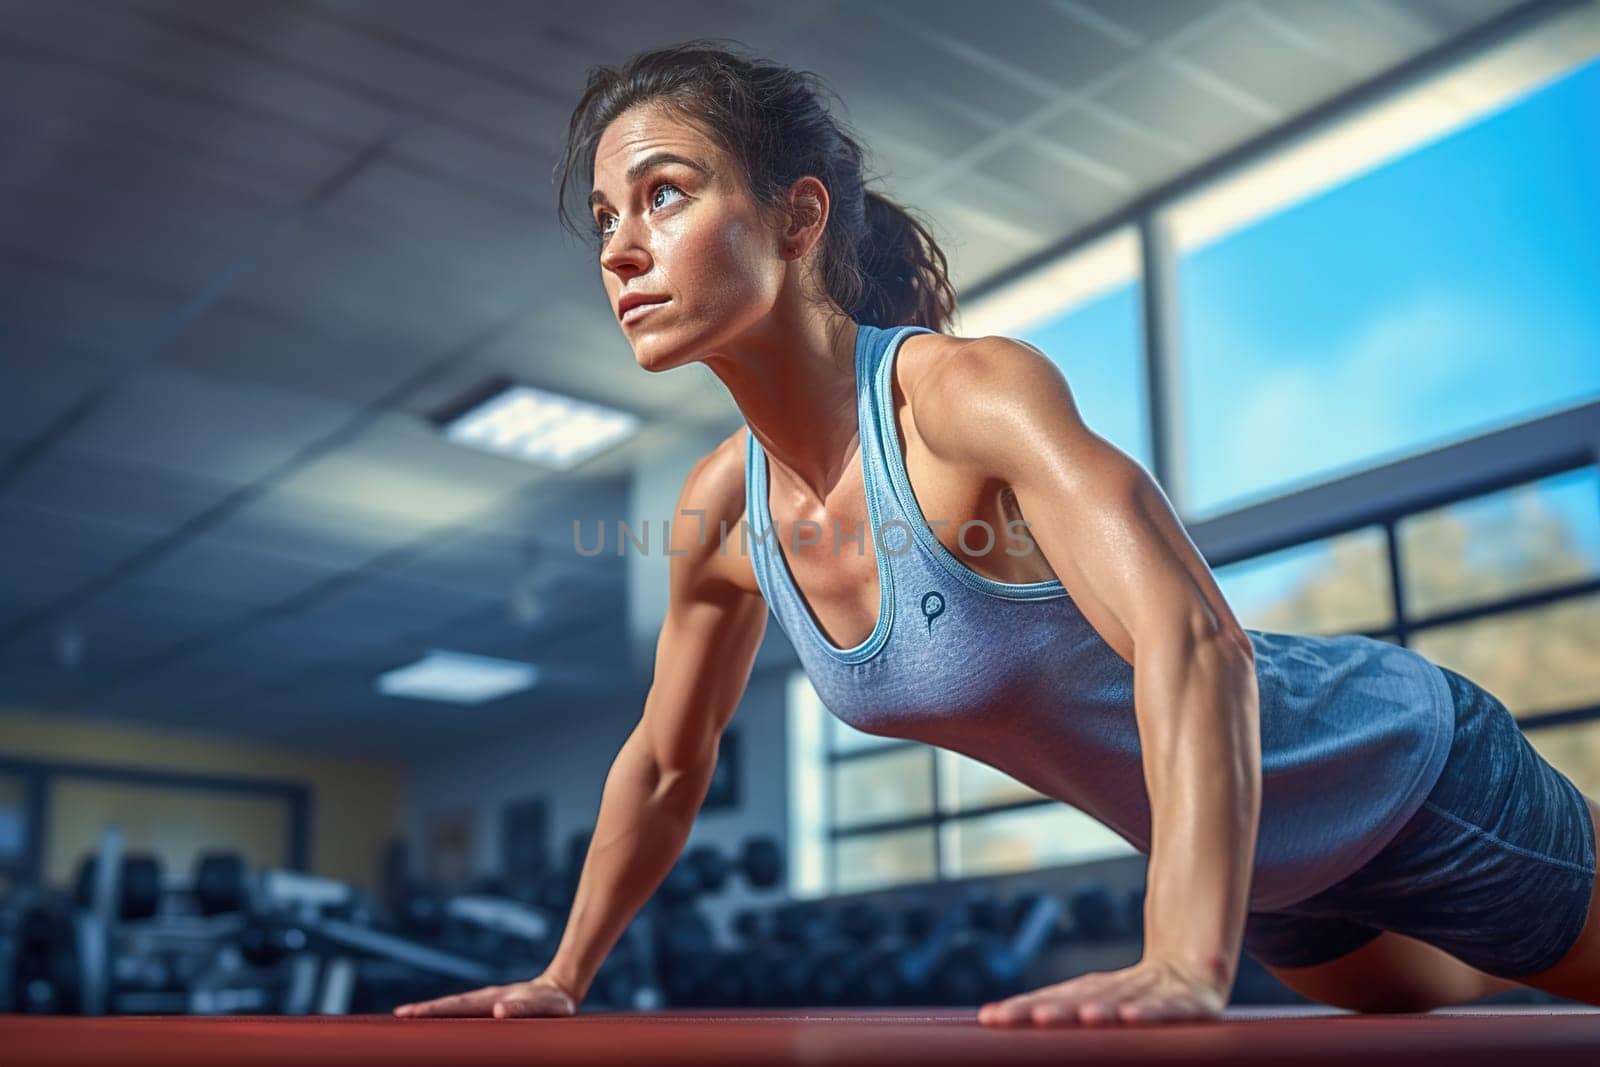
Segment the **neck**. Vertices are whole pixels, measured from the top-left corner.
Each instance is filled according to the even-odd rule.
[[[847,467],[857,442],[858,426],[855,351],[857,329],[854,320],[835,311],[806,308],[786,315],[780,308],[733,345],[706,356],[704,362],[726,386],[750,430],[766,452],[770,465],[805,486],[822,502]]]

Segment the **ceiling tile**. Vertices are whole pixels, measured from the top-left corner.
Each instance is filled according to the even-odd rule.
[[[1075,0],[1083,7],[1103,18],[1134,32],[1146,43],[1160,42],[1221,6],[1227,0]]]
[[[923,28],[936,31],[951,44],[951,55],[958,56],[965,47],[985,53],[996,64],[1010,67],[1061,90],[1074,90],[1106,74],[1128,58],[1132,50],[1115,37],[1103,34],[1097,26],[1073,19],[1070,14],[1043,0],[1025,0],[988,5],[976,19],[971,3],[964,0],[897,0],[888,7],[895,11],[902,36],[915,39]],[[962,86],[969,78],[963,70],[951,79]],[[882,16],[886,9],[880,6],[876,11]]]
[[[338,573],[336,568],[316,565],[272,555],[248,552],[208,537],[202,536],[183,545],[128,579],[129,587],[155,595],[168,591],[180,593],[199,593],[237,602],[244,606],[257,607],[285,600],[331,578]]]
[[[438,355],[419,346],[383,344],[360,331],[324,329],[332,323],[314,324],[286,314],[247,306],[239,301],[225,299],[191,324],[170,344],[165,362],[209,379],[251,383],[318,397],[354,407],[365,407],[398,390]]]
[[[170,468],[216,480],[240,483],[257,480],[352,419],[352,408],[323,399],[252,383],[225,383],[172,367],[159,366],[143,370],[80,427],[71,440],[74,449]]]
[[[47,450],[23,469],[7,487],[6,497],[64,516],[110,522],[155,534],[165,534],[222,502],[236,486],[162,467],[122,461],[109,456],[76,451],[60,446]]]
[[[0,424],[5,427],[8,438],[19,442],[37,437],[76,403],[88,396],[107,375],[107,362],[74,351],[42,343],[5,345],[5,356],[0,361]]]
[[[385,414],[372,421],[346,444],[306,464],[278,485],[282,491],[340,502],[353,499],[366,506],[440,526],[459,523],[502,502],[508,494],[544,476],[545,472],[533,465],[463,447],[447,440],[433,426],[410,416]]]
[[[1229,100],[1200,82],[1185,76],[1161,60],[1140,61],[1094,95],[1099,102],[1137,122],[1201,153],[1209,154],[1222,151],[1258,128],[1258,122]]]
[[[325,568],[352,568],[365,566],[383,554],[427,538],[437,524],[430,518],[390,511],[364,504],[357,492],[342,500],[299,494],[278,487],[252,499],[206,530],[209,540],[245,551],[281,556]]]
[[[1080,152],[1130,176],[1142,188],[1146,188],[1201,158],[1192,148],[1157,132],[1144,132],[1117,121],[1118,116],[1099,108],[1073,107],[1041,126],[1038,133],[1076,152]]]
[[[1209,23],[1185,41],[1178,53],[1252,94],[1287,110],[1308,108],[1347,84],[1351,70],[1274,34],[1264,23],[1241,12]]]
[[[112,364],[126,363],[149,352],[160,332],[189,294],[179,289],[75,266],[57,257],[44,258],[12,247],[0,247],[0,342],[11,348],[33,345],[48,349],[59,345]]]
[[[65,515],[13,499],[0,497],[0,553],[19,566],[42,567],[89,577],[135,555],[156,539],[154,532],[136,526]]]

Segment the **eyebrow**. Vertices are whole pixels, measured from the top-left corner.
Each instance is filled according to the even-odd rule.
[[[656,167],[674,163],[689,167],[708,179],[713,177],[713,172],[705,165],[691,158],[670,152],[663,151],[654,153],[632,164],[626,172],[626,181],[631,185],[643,174]],[[607,201],[605,194],[596,189],[588,197],[588,207],[592,209],[596,204]]]

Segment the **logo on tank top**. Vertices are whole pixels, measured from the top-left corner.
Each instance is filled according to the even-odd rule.
[[[945,599],[942,594],[936,591],[930,591],[921,598],[921,609],[927,621],[930,636],[933,620],[943,613],[945,609]]]

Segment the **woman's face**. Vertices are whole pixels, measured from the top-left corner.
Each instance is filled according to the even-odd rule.
[[[780,255],[782,234],[762,216],[731,159],[697,129],[656,106],[644,105],[628,110],[604,129],[597,146],[590,211],[599,239],[602,280],[614,315],[623,299],[641,295],[656,303],[618,320],[640,366],[655,372],[690,362],[733,339],[772,310],[791,264]]]

